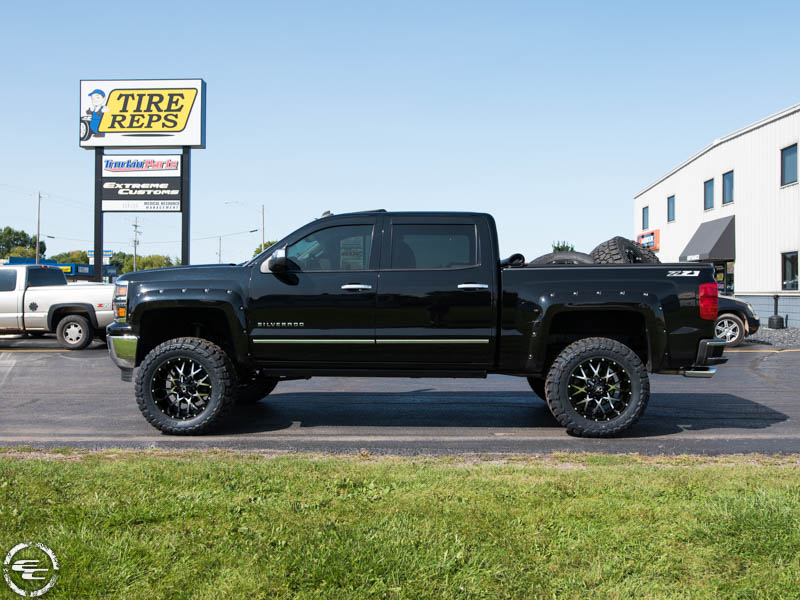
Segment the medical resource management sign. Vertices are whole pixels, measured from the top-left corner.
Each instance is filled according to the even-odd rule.
[[[172,80],[81,80],[80,85],[80,146],[85,148],[106,147],[152,148],[157,147],[180,147],[205,148],[205,82],[201,79],[176,79]]]

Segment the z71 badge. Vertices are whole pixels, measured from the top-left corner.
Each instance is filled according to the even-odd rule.
[[[671,270],[667,272],[667,277],[695,277],[699,276],[700,272],[699,270]]]

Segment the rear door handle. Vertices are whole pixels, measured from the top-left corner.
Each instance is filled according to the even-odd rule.
[[[458,289],[488,289],[488,284],[474,283],[463,283],[458,285]]]
[[[365,284],[346,284],[341,286],[341,290],[371,290],[373,286]]]

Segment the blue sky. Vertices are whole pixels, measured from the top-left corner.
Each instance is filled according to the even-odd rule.
[[[35,232],[37,189],[49,194],[42,203],[42,233],[47,235],[48,253],[92,246],[93,154],[78,147],[78,83],[80,79],[203,77],[207,83],[207,148],[192,155],[192,263],[217,262],[217,238],[198,240],[260,227],[260,204],[266,204],[266,238],[278,238],[329,209],[336,213],[363,209],[488,211],[496,215],[503,253],[520,251],[532,258],[549,250],[552,240],[566,239],[585,252],[609,236],[633,234],[632,198],[641,188],[716,138],[800,101],[795,42],[800,3],[484,2],[230,2],[152,3],[6,3],[0,26],[0,67],[5,87],[0,99],[0,224]],[[178,215],[141,214],[142,253],[179,254],[180,224]],[[132,215],[105,215],[108,249],[130,251]],[[249,257],[261,234],[243,234],[223,238],[222,260],[233,263]]]

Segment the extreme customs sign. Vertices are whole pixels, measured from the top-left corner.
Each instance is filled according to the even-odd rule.
[[[102,165],[102,211],[107,212],[179,212],[181,208],[181,155],[104,155]]]
[[[205,148],[205,82],[200,79],[180,79],[176,80],[81,80],[80,85],[80,146],[85,148],[104,147],[182,147]]]

